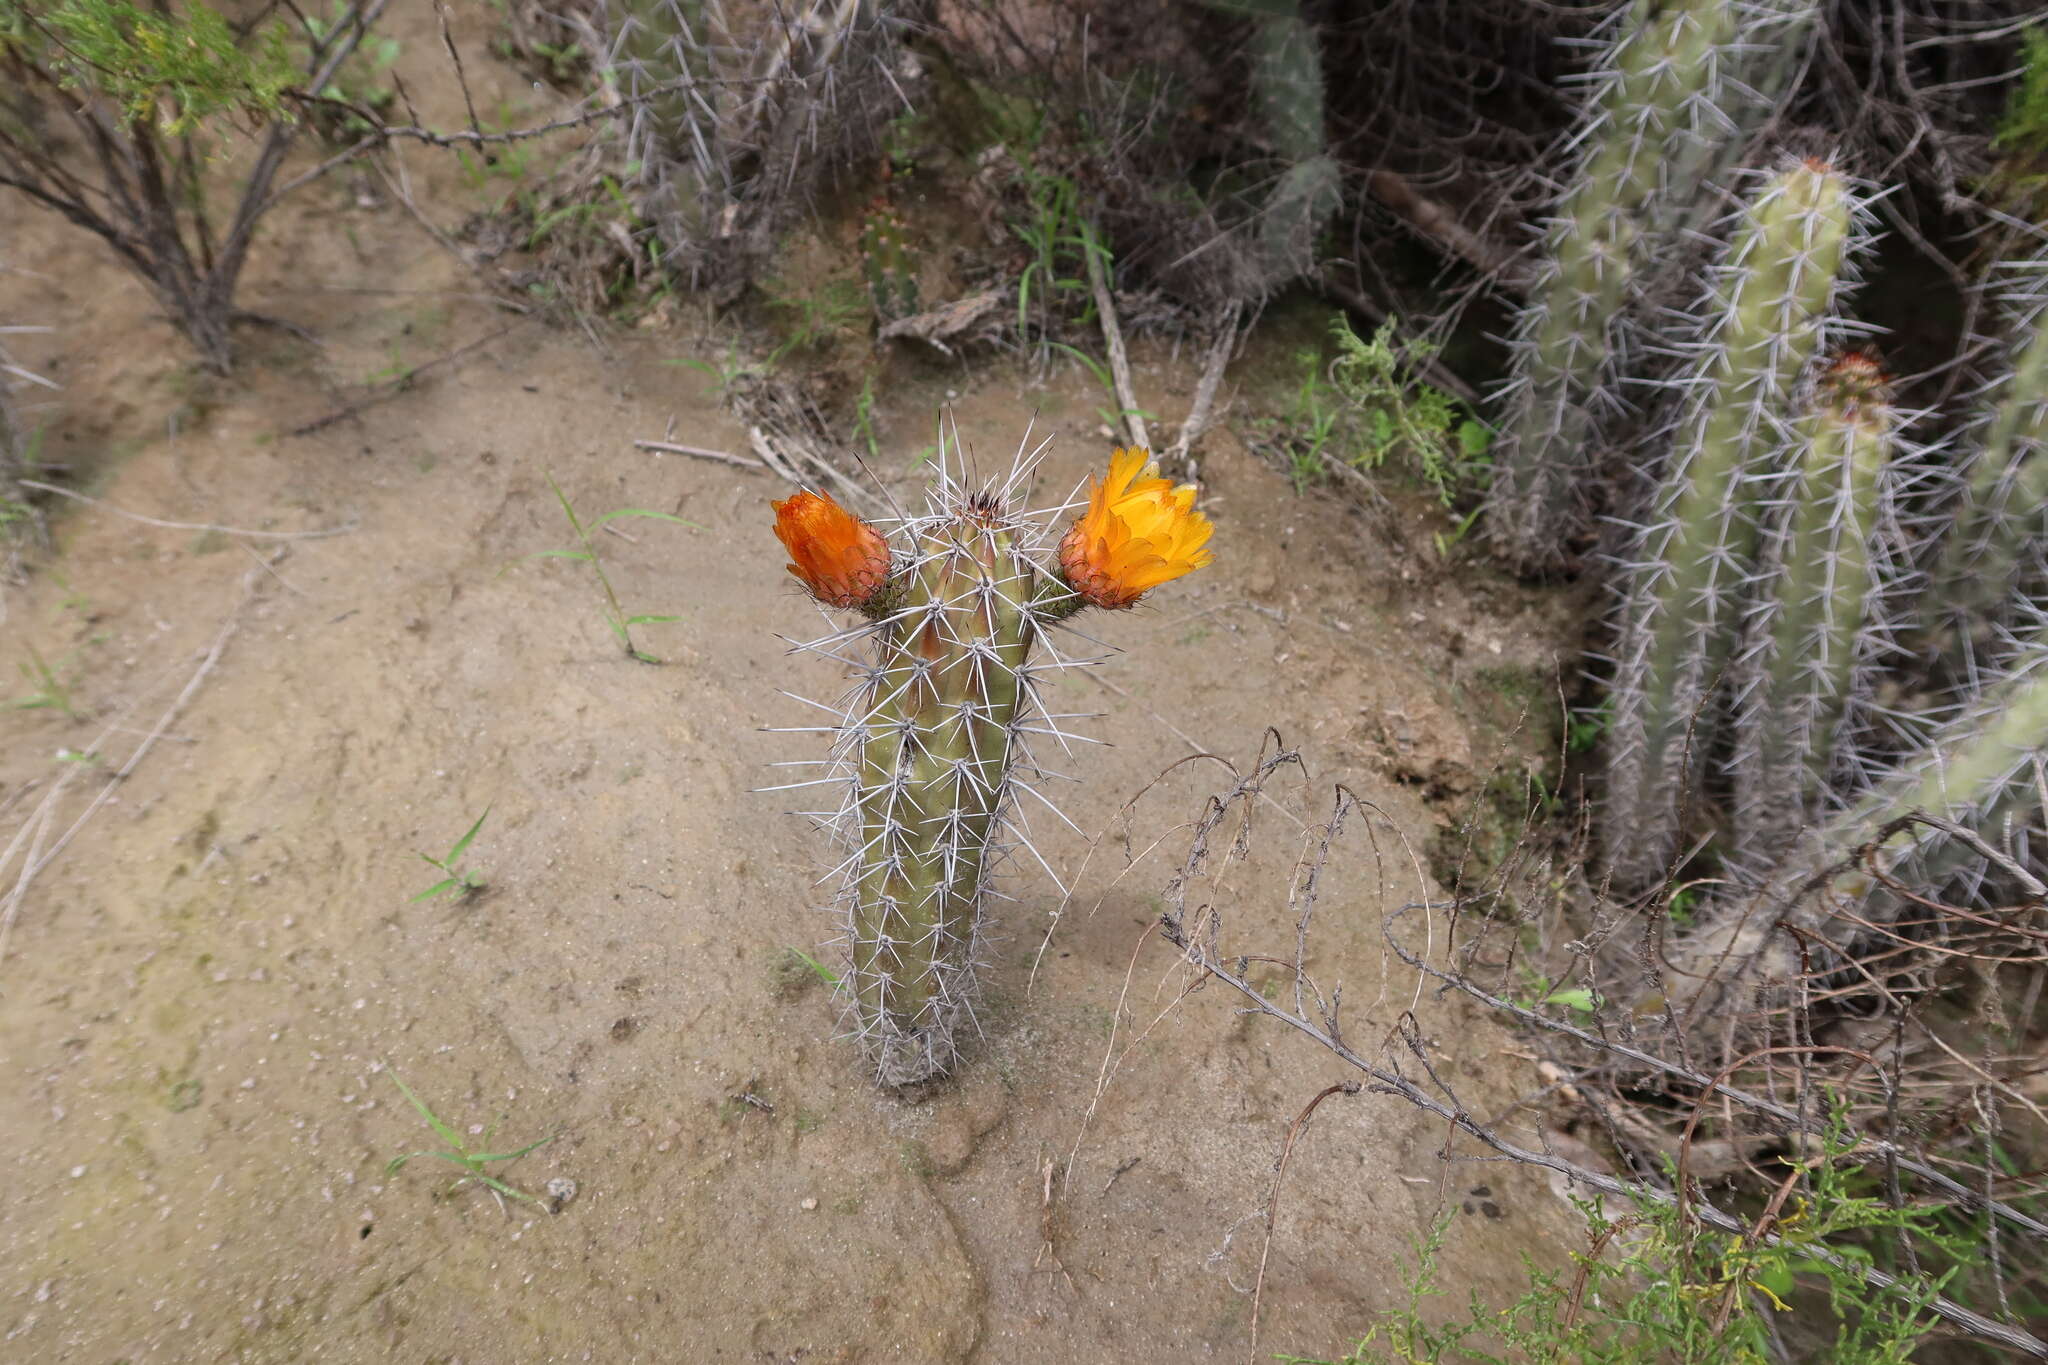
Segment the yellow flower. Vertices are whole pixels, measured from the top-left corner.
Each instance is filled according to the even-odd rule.
[[[1145,449],[1118,449],[1113,453],[1106,480],[1091,480],[1089,506],[1059,545],[1059,560],[1069,587],[1093,605],[1111,609],[1129,608],[1148,590],[1211,563],[1211,553],[1204,548],[1214,528],[1206,517],[1192,509],[1196,493],[1194,485],[1173,485],[1163,477]]]
[[[890,552],[886,540],[872,527],[849,513],[829,496],[805,490],[771,505],[776,514],[775,532],[792,559],[787,571],[801,580],[819,601],[835,607],[865,607],[885,584],[890,573]]]

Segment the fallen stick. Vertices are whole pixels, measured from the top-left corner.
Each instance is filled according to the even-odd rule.
[[[1084,251],[1091,287],[1108,353],[1111,372],[1124,423],[1134,445],[1148,451],[1152,449],[1149,433],[1136,401],[1128,359],[1102,257],[1104,253],[1096,246],[1092,229],[1087,231]]]
[[[684,445],[665,441],[639,440],[632,442],[636,448],[661,453],[674,453],[727,463],[738,467],[754,469],[768,469],[762,461],[721,451]]]
[[[348,533],[356,528],[357,523],[352,522],[342,526],[303,532],[281,532],[256,530],[204,523],[192,523],[159,519],[132,512],[100,499],[71,490],[34,480],[22,479],[17,481],[20,486],[34,489],[103,508],[118,515],[141,523],[166,529],[212,532],[247,538],[277,540],[292,540],[322,538]]]
[[[217,663],[229,641],[239,629],[241,611],[254,595],[255,575],[253,571],[245,577],[243,599],[231,610],[204,656],[182,690],[121,766],[109,776],[86,808],[46,852],[41,843],[55,812],[55,804],[68,782],[62,781],[50,790],[29,819],[38,829],[23,860],[21,872],[0,911],[0,964],[4,964],[7,941],[26,892],[40,873],[52,863],[138,766],[168,730]],[[26,824],[0,861],[22,843]]]
[[[1388,208],[1424,236],[1512,290],[1527,291],[1532,271],[1513,252],[1463,225],[1449,207],[1418,192],[1407,179],[1395,172],[1383,169],[1371,172],[1367,178],[1368,190]]]
[[[1235,348],[1237,340],[1236,324],[1242,305],[1234,301],[1225,310],[1215,330],[1215,335],[1188,414],[1170,450],[1168,463],[1186,460],[1191,444],[1203,434],[1211,421],[1211,410],[1231,353]]]
[[[505,325],[454,350],[410,368],[386,381],[377,389],[323,416],[283,433],[286,437],[298,437],[312,434],[389,400],[409,390],[417,378],[428,370],[451,362],[501,337],[519,324],[515,322]]]

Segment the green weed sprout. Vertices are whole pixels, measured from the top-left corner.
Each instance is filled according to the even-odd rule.
[[[638,662],[657,665],[664,661],[640,650],[629,635],[633,626],[672,622],[681,619],[676,615],[626,614],[597,553],[591,534],[617,520],[635,518],[653,519],[702,530],[698,524],[670,514],[643,508],[623,508],[606,513],[586,523],[577,514],[572,505],[550,474],[547,479],[576,535],[581,548],[543,551],[533,557],[569,559],[590,564],[602,589],[606,605],[604,620],[629,657]]]
[[[33,689],[32,693],[8,703],[8,709],[21,710],[46,709],[57,710],[73,721],[79,719],[80,714],[73,704],[70,688],[33,645],[28,643],[29,660],[19,664],[19,669]]]
[[[490,806],[442,858],[438,859],[422,853],[416,856],[446,874],[443,880],[412,897],[411,903],[431,899],[450,892],[466,897],[482,889],[486,884],[483,878],[473,870],[458,867],[459,861],[478,833],[488,816]]]
[[[512,1151],[501,1153],[470,1150],[455,1129],[438,1117],[387,1063],[387,1071],[406,1099],[447,1146],[445,1150],[422,1150],[397,1156],[386,1165],[386,1176],[394,1175],[413,1159],[423,1157],[443,1160],[463,1168],[466,1174],[458,1178],[450,1188],[451,1195],[472,1181],[482,1184],[501,1198],[510,1197],[544,1208],[543,1202],[534,1196],[519,1190],[486,1172],[484,1168],[490,1163],[515,1160],[554,1140],[554,1134]],[[487,1143],[496,1126],[495,1122],[481,1134],[481,1141]]]

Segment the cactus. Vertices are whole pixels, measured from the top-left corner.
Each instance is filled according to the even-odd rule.
[[[661,244],[664,266],[696,282],[705,266],[706,244],[735,192],[730,152],[723,140],[724,118],[703,0],[608,0],[602,22],[613,44],[603,66],[621,98],[633,104],[625,129],[625,158],[634,171],[640,191],[639,213],[653,225]]]
[[[1963,491],[1932,577],[1940,602],[1960,636],[1965,671],[1979,667],[1978,657],[2029,579],[2037,588],[2048,562],[2048,246],[2027,260],[2002,267],[1995,281],[2005,289],[2003,313],[2009,336],[2009,353],[1982,393],[1981,443],[1967,467]]]
[[[1738,860],[1758,867],[1776,862],[1800,828],[1823,812],[1824,798],[1849,768],[1853,712],[1868,701],[1881,656],[1891,648],[1888,603],[1897,596],[1903,571],[1891,555],[1904,472],[1890,382],[1871,353],[1855,349],[1836,358],[1818,378],[1811,407],[1803,418],[1783,510],[1766,529],[1766,579],[1758,611],[1749,628],[1753,646],[1738,672],[1743,701],[1736,722],[1734,849]]]
[[[632,109],[624,150],[640,194],[639,212],[656,227],[665,268],[696,286],[709,285],[723,302],[736,298],[769,255],[805,197],[834,158],[873,134],[884,114],[880,100],[864,98],[887,84],[882,67],[896,24],[887,0],[839,5],[800,16],[775,7],[750,17],[751,29],[734,33],[718,0],[605,0],[600,23],[610,42],[603,69]]]
[[[1922,812],[1977,831],[2026,860],[2038,862],[2038,850],[2026,849],[2026,831],[2043,816],[2037,764],[2048,754],[2048,625],[2009,645],[2010,670],[1847,808],[1798,834],[1797,845],[1754,894],[1726,901],[1667,951],[1695,1013],[1713,1010],[1751,986],[1839,965],[1818,947],[1830,938],[1844,951],[1867,931],[1841,924],[1823,936],[1839,905],[1851,905],[1866,924],[1884,926],[1903,917],[1925,918],[1926,906],[1889,890],[1876,873],[1926,894],[1940,894],[1960,876],[1981,872],[1981,857],[1940,830],[1902,818]],[[1815,883],[1832,870],[1839,873],[1828,886]],[[1777,931],[1781,922],[1797,934]]]
[[[1810,1],[1735,6],[1722,0],[1639,1],[1602,50],[1574,139],[1584,147],[1559,212],[1546,226],[1546,249],[1528,304],[1516,320],[1512,374],[1489,498],[1488,533],[1500,551],[1524,573],[1552,572],[1565,564],[1590,502],[1583,488],[1598,448],[1627,407],[1618,389],[1617,335],[1632,295],[1643,291],[1689,227],[1708,187],[1770,105],[1762,96],[1784,80],[1779,65],[1814,10]]]
[[[1314,27],[1302,17],[1297,0],[1268,0],[1251,33],[1252,99],[1269,143],[1286,165],[1261,211],[1254,254],[1259,273],[1268,286],[1281,284],[1313,269],[1317,239],[1342,202],[1342,173],[1327,151],[1325,136],[1325,92],[1320,41]]]
[[[1044,516],[1018,514],[1009,505],[1037,458],[1021,456],[1004,485],[971,492],[948,457],[942,432],[940,466],[925,515],[903,519],[892,539],[809,491],[776,505],[778,534],[793,557],[792,572],[826,605],[861,610],[868,623],[814,642],[809,648],[844,661],[849,645],[866,643],[852,702],[834,726],[831,777],[844,800],[825,816],[841,843],[848,965],[841,983],[876,1083],[893,1088],[923,1083],[949,1071],[957,1058],[959,1025],[970,1013],[988,877],[1025,838],[1016,798],[1034,769],[1025,747],[1030,733],[1059,734],[1036,703],[1036,679],[1065,662],[1032,663],[1050,627],[1086,606],[1126,608],[1151,587],[1207,563],[1208,521],[1191,509],[1195,490],[1159,479],[1143,451],[1119,451],[1051,563]]]
[[[860,236],[862,270],[877,320],[885,324],[917,313],[919,305],[919,288],[908,242],[907,228],[901,216],[884,200],[876,200],[863,220]]]
[[[1792,395],[1799,379],[1821,347],[1848,263],[1865,232],[1865,214],[1848,179],[1824,162],[1808,159],[1768,177],[1747,204],[1707,305],[1708,335],[1671,441],[1667,471],[1630,557],[1611,687],[1614,718],[1603,829],[1607,860],[1617,882],[1632,890],[1651,885],[1664,874],[1676,852],[1687,796],[1714,735],[1713,693],[1731,649],[1757,550],[1760,507],[1772,489],[1776,452],[1789,442]]]

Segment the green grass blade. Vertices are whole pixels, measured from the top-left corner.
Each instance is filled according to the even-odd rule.
[[[394,1082],[408,1101],[428,1123],[434,1132],[456,1152],[461,1152],[463,1148],[459,1135],[449,1126],[436,1116],[402,1079],[400,1075],[387,1062],[387,1070]],[[414,1155],[441,1155],[430,1153],[422,1153]]]
[[[491,806],[487,805],[486,809],[468,831],[458,841],[450,851],[442,866],[448,870],[452,870],[452,864],[458,861],[477,835],[491,810]]]
[[[591,524],[591,529],[596,529],[615,519],[626,518],[645,518],[661,520],[697,529],[704,529],[701,525],[678,516],[654,510],[637,508],[624,508],[609,512],[595,519]]]
[[[665,623],[677,621],[683,618],[675,615],[643,614],[627,618],[625,624],[629,626],[638,624]]]
[[[449,877],[410,898],[408,903],[415,903],[433,898],[456,886],[458,882],[455,877]]]

